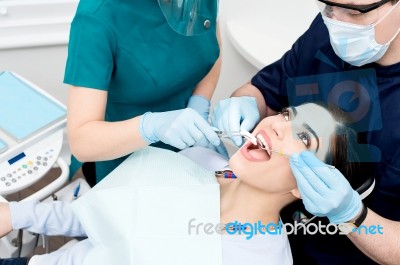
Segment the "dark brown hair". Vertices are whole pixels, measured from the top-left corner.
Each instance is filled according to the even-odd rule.
[[[372,173],[374,168],[372,163],[367,162],[371,156],[366,155],[367,149],[357,150],[357,147],[364,142],[362,138],[362,134],[358,133],[351,127],[352,121],[349,115],[345,112],[341,110],[336,106],[331,105],[327,106],[321,106],[324,107],[328,110],[336,121],[337,121],[335,133],[331,136],[330,145],[327,156],[325,158],[325,163],[333,165],[348,179],[353,188],[356,188],[362,184],[368,177]]]

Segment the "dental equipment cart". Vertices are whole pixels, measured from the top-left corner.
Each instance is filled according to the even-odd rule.
[[[66,124],[66,107],[50,95],[32,83],[12,72],[5,71],[0,73],[0,199],[7,199],[6,195],[18,192],[32,185],[42,178],[56,164],[61,168],[60,176],[51,183],[23,200],[42,200],[59,189],[68,180],[69,168],[67,164],[59,155],[61,151],[63,140],[63,130]],[[0,239],[0,257],[10,257],[25,256],[36,242],[36,236],[26,232],[22,238],[14,235],[19,231],[14,231]]]

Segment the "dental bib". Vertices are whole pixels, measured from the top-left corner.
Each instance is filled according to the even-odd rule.
[[[97,185],[83,196],[73,203],[73,210],[86,230],[88,237],[94,248],[87,254],[84,265],[114,264],[135,265],[152,264],[197,265],[222,265],[221,235],[212,230],[206,233],[204,227],[207,222],[215,225],[220,222],[220,196],[219,185],[212,171],[208,171],[202,167],[184,156],[171,151],[152,147],[147,147],[131,155],[119,166]]]

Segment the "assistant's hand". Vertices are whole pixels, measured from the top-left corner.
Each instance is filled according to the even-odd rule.
[[[346,178],[342,175],[340,171],[335,168],[330,168],[316,157],[310,151],[304,151],[299,154],[291,155],[290,164],[291,168],[296,180],[305,208],[311,213],[317,216],[324,216],[328,217],[331,223],[337,224],[346,222],[352,219],[360,213],[362,209],[362,203],[359,194],[353,190]]]
[[[216,127],[221,130],[228,132],[233,131],[239,131],[243,129],[247,131],[251,131],[259,120],[260,116],[255,97],[241,96],[243,97],[234,97],[222,100],[218,103],[213,112],[211,116],[211,122],[212,126]],[[231,138],[234,143],[239,146],[243,143],[243,139],[239,136],[232,136]]]
[[[188,103],[187,107],[196,110],[208,123],[209,109],[210,105],[210,101],[204,97],[199,95],[192,95],[189,100]],[[193,145],[196,146],[201,146],[215,151],[222,155],[226,158],[229,159],[228,151],[227,150],[222,141],[219,145],[214,145],[210,143],[207,139],[204,139],[204,141],[198,141]]]
[[[210,104],[210,100],[202,96],[198,95],[192,95],[189,99],[187,106],[189,108],[191,108],[195,110],[207,121],[208,121],[209,112]]]
[[[147,112],[141,117],[140,124],[140,133],[145,140],[151,143],[161,141],[177,148],[182,149],[193,145],[197,142],[201,142],[208,141],[216,146],[220,144],[220,139],[211,127],[197,112],[190,108],[185,109],[158,113]]]

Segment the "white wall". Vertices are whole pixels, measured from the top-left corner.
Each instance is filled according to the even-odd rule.
[[[240,17],[242,12],[244,3],[248,3],[251,1],[233,0],[220,0],[219,12],[219,26],[221,31],[222,45],[221,51],[222,55],[222,67],[221,74],[218,85],[212,100],[212,106],[222,99],[229,97],[234,90],[247,82],[258,70],[240,55],[229,40],[226,30],[226,21],[232,18]]]
[[[219,18],[222,38],[222,70],[218,86],[212,101],[213,105],[220,100],[229,96],[234,90],[250,80],[255,73],[264,66],[278,59],[290,48],[292,44],[308,27],[318,11],[317,7],[314,0],[291,0],[287,1],[253,0],[246,1],[240,0],[220,0],[220,14]]]
[[[13,71],[29,80],[44,89],[66,105],[67,93],[66,86],[62,83],[67,52],[67,46],[70,24],[77,5],[77,0],[0,0],[0,71]]]
[[[316,13],[316,6],[313,0],[292,1],[249,0],[220,0],[220,13],[219,17],[222,39],[222,53],[223,59],[221,77],[215,94],[212,101],[213,106],[218,101],[229,96],[237,88],[249,80],[260,68],[260,64],[255,64],[254,59],[243,53],[246,49],[252,52],[252,56],[265,63],[269,63],[280,57],[291,44],[307,27]],[[0,5],[0,71],[5,70],[14,71],[30,80],[50,93],[65,104],[67,95],[67,87],[63,83],[64,68],[67,55],[67,44],[70,21],[75,11],[77,0],[1,0]],[[238,52],[238,45],[227,32],[227,23],[231,23],[233,28],[240,26],[243,31],[244,44],[242,50]],[[281,45],[283,41],[287,46]],[[235,33],[241,35],[240,31]],[[31,5],[36,2],[36,6]]]

